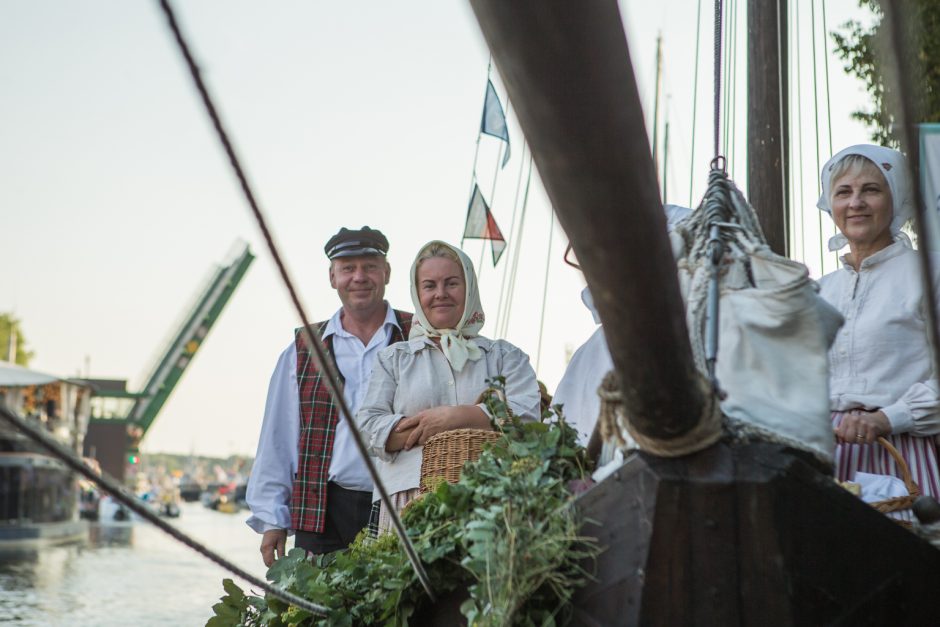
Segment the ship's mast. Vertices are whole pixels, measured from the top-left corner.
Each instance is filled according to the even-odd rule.
[[[766,238],[774,252],[785,256],[788,252],[787,232],[789,200],[788,193],[789,160],[787,98],[788,93],[787,56],[787,0],[748,0],[747,8],[748,94],[748,196],[757,213]]]

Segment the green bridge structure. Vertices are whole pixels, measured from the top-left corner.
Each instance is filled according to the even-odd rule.
[[[120,480],[124,479],[128,464],[136,464],[138,447],[188,368],[255,258],[247,244],[240,244],[225,262],[213,268],[207,280],[198,293],[193,305],[185,310],[181,323],[175,328],[170,340],[155,361],[140,391],[128,391],[126,380],[84,378],[93,388],[91,417],[84,441],[84,455],[98,460],[102,470]]]

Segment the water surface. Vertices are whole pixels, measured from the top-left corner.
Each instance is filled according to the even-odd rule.
[[[203,625],[212,614],[211,607],[223,593],[220,581],[229,574],[222,569],[146,522],[138,522],[124,526],[91,526],[88,541],[77,545],[0,553],[0,622],[21,625],[86,625],[98,627],[125,626]],[[224,514],[210,510],[197,503],[184,504],[181,517],[170,522],[253,574],[263,578],[265,570],[258,549],[260,538],[243,523],[248,513]]]

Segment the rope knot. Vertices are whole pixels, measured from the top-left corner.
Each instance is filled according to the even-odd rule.
[[[661,457],[678,457],[688,455],[707,448],[716,442],[722,435],[723,416],[718,398],[714,393],[710,382],[706,377],[699,375],[698,384],[702,389],[706,402],[701,415],[694,427],[685,433],[669,439],[649,437],[638,432],[633,428],[625,412],[622,390],[619,379],[615,371],[611,370],[605,376],[597,392],[601,401],[601,405],[598,419],[601,435],[605,441],[613,441],[618,447],[627,444],[625,433],[635,442],[640,450]]]

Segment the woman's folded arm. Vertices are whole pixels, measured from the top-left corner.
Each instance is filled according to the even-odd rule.
[[[376,359],[365,398],[356,417],[356,421],[371,455],[386,461],[393,461],[396,456],[394,451],[388,449],[386,444],[394,428],[405,415],[394,413],[393,404],[398,384],[391,358],[391,352],[386,349],[379,353]]]

